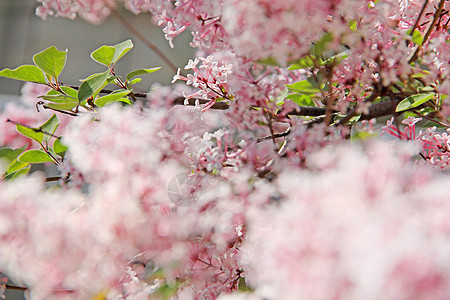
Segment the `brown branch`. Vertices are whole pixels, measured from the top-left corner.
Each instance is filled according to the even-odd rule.
[[[369,114],[362,114],[359,120],[368,120],[389,115],[395,112],[395,109],[399,102],[399,100],[393,100],[372,104],[369,108]],[[320,117],[326,115],[326,107],[299,106],[294,110],[284,114],[284,115],[295,116]],[[357,110],[355,108],[346,115],[337,125],[343,125],[356,115]],[[188,99],[188,106],[195,106],[197,101],[201,105],[208,103],[210,100],[196,98]],[[210,108],[217,110],[227,110],[230,106],[224,102],[217,102]],[[173,105],[184,105],[185,101],[185,97],[181,97],[174,98]],[[135,93],[134,95],[139,98],[147,98],[148,93]],[[377,94],[372,94],[365,102],[370,102],[377,98]],[[114,92],[111,90],[101,90],[101,93],[109,93]],[[339,111],[331,110],[332,115],[336,114]],[[67,85],[72,88],[77,89],[80,87]],[[281,114],[281,110],[280,112],[277,114]]]
[[[395,112],[396,107],[400,101],[398,100],[393,100],[372,104],[369,108],[369,114],[362,114],[359,120],[369,120],[373,118],[376,118],[389,115]],[[318,117],[326,115],[326,107],[319,107],[299,106],[294,110],[285,114],[291,116],[301,116]],[[229,105],[223,102],[217,102],[211,107],[212,109],[225,110],[229,108]],[[204,104],[210,101],[208,100],[191,98],[188,105],[194,106],[197,100],[200,104]],[[184,105],[185,97],[177,97],[173,103],[173,104],[178,105]],[[333,114],[337,113],[337,111],[332,111]]]
[[[228,109],[229,107],[229,105],[227,103],[223,102],[216,102],[215,104],[211,106],[211,109],[224,110]],[[199,104],[205,104],[209,102],[209,100],[194,98],[190,98],[192,99],[188,99],[188,105],[191,106],[195,106],[197,101],[198,101]],[[173,102],[174,105],[184,105],[185,99],[184,97],[177,97]]]
[[[429,0],[425,0],[421,10],[416,21],[411,30],[410,35],[411,36],[413,36],[414,31],[418,26],[421,18],[424,12]],[[407,41],[407,45],[409,45],[409,41]]]
[[[436,12],[435,13],[432,21],[428,28],[423,40],[422,45],[426,42],[431,34],[439,19],[444,6],[446,0],[441,0],[438,7]],[[422,46],[418,45],[413,55],[409,60],[408,63],[410,64],[412,63],[418,58],[420,50],[422,49]]]
[[[123,17],[114,9],[111,9],[112,13],[116,19],[134,35],[158,56],[176,73],[178,68],[171,62],[171,61],[156,45],[152,43],[139,31],[130,23]]]
[[[290,134],[291,130],[290,127],[287,131],[280,133],[275,134],[268,136],[262,137],[257,139],[256,142],[261,142],[265,140],[271,139],[282,138],[280,137],[285,137]]]
[[[339,122],[337,125],[343,125],[350,121],[350,119],[357,115],[357,107],[352,110],[341,120]],[[369,102],[373,102],[378,96],[379,95],[375,92],[363,102],[365,102],[365,103]],[[369,107],[369,111],[370,113],[370,109]]]
[[[369,120],[375,118],[391,115],[391,114],[395,113],[395,110],[400,100],[391,100],[389,101],[373,104],[369,107],[369,113],[367,114],[362,114],[359,120]]]
[[[293,116],[309,116],[313,117],[324,116],[326,113],[326,109],[323,107],[298,106],[295,110],[292,111],[287,113],[286,115]],[[331,112],[335,113],[338,111],[333,111]]]
[[[9,284],[5,284],[5,288],[11,290],[26,291],[29,289],[26,287],[18,286]]]
[[[12,284],[5,284],[5,288],[11,290],[23,291],[27,291],[30,289],[27,287],[14,285]],[[60,294],[72,294],[76,291],[72,290],[66,289],[55,289],[54,288],[53,293]]]
[[[62,178],[58,176],[56,177],[47,177],[45,180],[45,182],[51,182],[58,181]]]

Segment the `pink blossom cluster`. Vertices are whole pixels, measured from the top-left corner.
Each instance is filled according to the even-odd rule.
[[[111,10],[116,9],[117,3],[123,2],[126,8],[130,11],[136,14],[144,12],[148,12],[150,8],[159,5],[155,3],[157,1],[137,0],[119,0],[121,1],[113,0],[35,0],[40,4],[36,10],[36,14],[45,20],[49,16],[63,17],[71,19],[75,19],[76,17],[80,17],[89,22],[95,24],[100,24],[111,14]]]
[[[151,11],[172,46],[174,37],[191,27],[194,36],[192,45],[209,54],[216,50],[229,49],[238,55],[240,65],[246,61],[258,62],[265,59],[271,59],[282,65],[286,65],[311,54],[320,57],[328,58],[345,51],[346,57],[329,71],[332,80],[337,84],[333,93],[339,102],[337,107],[343,112],[352,100],[360,102],[373,91],[382,92],[384,87],[421,73],[409,63],[417,51],[422,55],[422,62],[431,70],[422,80],[427,84],[435,84],[439,82],[438,90],[448,94],[448,59],[449,53],[447,45],[450,36],[447,31],[449,16],[446,12],[450,7],[447,0],[443,6],[442,15],[435,26],[431,26],[433,15],[440,1],[401,0],[365,1],[340,0],[332,1],[275,1],[257,0],[243,1],[225,0],[203,1],[195,0],[163,1],[123,1],[129,9],[135,12]],[[73,17],[78,14],[95,22],[101,21],[118,1],[89,1],[47,0],[38,9],[38,14],[44,16],[54,11],[63,16]],[[413,27],[422,38],[427,37],[423,45],[412,41],[414,34],[410,31]],[[95,13],[96,17],[87,17]]]
[[[243,213],[240,205],[235,211],[225,208],[231,203],[244,201],[225,189],[226,183],[217,178],[217,185],[222,185],[222,198],[217,198],[219,194],[205,194],[197,200],[199,204],[187,207],[178,207],[168,193],[169,182],[179,174],[186,172],[186,168],[175,160],[166,158],[176,154],[173,148],[159,136],[170,127],[160,113],[132,109],[122,110],[117,107],[112,107],[95,116],[87,115],[71,124],[64,137],[64,141],[71,149],[67,157],[75,169],[83,175],[84,187],[47,191],[40,178],[18,180],[12,185],[1,183],[0,204],[2,213],[0,239],[0,267],[17,283],[27,285],[34,299],[45,299],[60,294],[81,300],[104,292],[111,299],[119,298],[136,299],[143,295],[151,294],[164,283],[173,284],[181,280],[180,293],[190,293],[212,297],[221,291],[236,289],[237,270],[241,269],[237,262],[237,247],[239,243],[239,234],[236,228],[243,223],[238,216]],[[150,281],[155,271],[152,266],[165,271]],[[20,193],[13,192],[23,183],[29,187]],[[199,187],[209,188],[206,179]],[[27,267],[34,271],[25,272]],[[39,283],[45,277],[45,284]],[[199,220],[198,215],[205,216]]]
[[[158,26],[164,26],[163,31],[172,48],[173,46],[173,39],[188,28],[192,28],[193,39],[191,43],[192,46],[204,49],[221,49],[227,45],[227,34],[222,24],[222,16],[223,0],[208,1],[200,0],[178,0],[172,5],[167,2],[159,3],[151,7],[151,11],[155,16]]]
[[[184,94],[185,98],[185,104],[189,104],[189,99],[198,98],[209,100],[209,101],[202,110],[204,111],[211,107],[217,100],[230,100],[234,97],[228,93],[227,77],[231,74],[233,65],[225,62],[219,63],[213,60],[213,56],[209,56],[205,58],[201,57],[192,60],[190,59],[188,63],[184,68],[186,70],[191,70],[195,73],[190,73],[185,76],[180,75],[181,70],[179,69],[173,79],[172,83],[178,80],[182,80],[186,81],[186,84],[198,89],[198,91],[189,95]],[[197,67],[197,66],[201,60],[201,65]]]
[[[419,141],[421,143],[424,155],[426,160],[432,164],[440,167],[446,169],[450,162],[450,138],[448,132],[449,131],[447,128],[447,132],[436,132],[436,126],[428,128],[423,132],[420,132],[420,136]]]
[[[297,299],[448,299],[450,277],[448,257],[450,242],[448,236],[449,222],[446,216],[449,209],[448,176],[431,177],[429,171],[413,167],[403,155],[397,157],[387,144],[368,143],[363,151],[354,147],[329,148],[310,156],[306,162],[312,171],[302,172],[292,168],[286,169],[276,180],[280,200],[264,211],[248,209],[248,223],[245,242],[241,248],[246,281],[253,288],[259,299]],[[222,299],[245,299],[237,296]]]
[[[102,22],[110,13],[111,9],[114,9],[116,0],[66,0],[62,1],[58,0],[37,0],[40,5],[36,10],[37,15],[44,19],[48,16],[54,15],[58,17],[62,17],[74,19],[79,16],[91,23],[98,24]]]
[[[383,133],[387,133],[401,140],[408,141],[413,141],[419,144],[421,148],[421,157],[428,162],[443,169],[448,167],[450,160],[450,139],[447,132],[438,132],[436,126],[427,128],[423,131],[422,129],[416,136],[416,131],[415,124],[423,119],[420,118],[409,117],[401,122],[401,123],[406,125],[402,131],[393,124],[394,119],[393,118],[387,122],[387,125],[382,128]]]
[[[172,46],[174,38],[185,30],[192,30],[192,45],[200,50],[174,77],[172,82],[183,81],[185,86],[156,88],[149,93],[146,102],[129,106],[113,104],[81,111],[70,122],[58,112],[62,124],[56,133],[69,148],[60,167],[60,181],[51,186],[40,172],[0,183],[0,269],[15,285],[24,286],[32,299],[199,299],[450,299],[449,180],[445,173],[428,165],[447,169],[450,159],[450,135],[436,128],[417,128],[425,118],[448,128],[449,60],[449,19],[450,1],[392,0],[369,1],[339,0],[245,0],[155,0],[39,0],[38,16],[53,15],[71,18],[79,17],[93,23],[101,23],[119,3],[134,13],[151,12]],[[393,115],[399,100],[422,92],[433,93],[425,104],[413,103],[421,112],[402,120],[400,111],[380,130],[402,141],[391,143],[359,140],[354,131],[375,131],[374,121],[383,104],[396,103],[380,116]],[[11,103],[0,116],[30,127],[40,126],[53,112],[34,112],[37,97],[48,92],[45,85],[27,84],[23,90],[25,109]],[[21,147],[30,141],[16,132],[13,122],[1,122],[0,127],[0,146]],[[183,96],[185,105],[173,105]],[[5,286],[0,278],[0,296]]]

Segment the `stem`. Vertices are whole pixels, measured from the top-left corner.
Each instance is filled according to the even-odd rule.
[[[114,80],[116,80],[116,84],[120,87],[124,89],[127,89],[126,84],[118,77]],[[133,103],[136,102],[136,98],[133,93],[134,92],[130,92],[128,95],[132,100]],[[110,67],[109,69],[110,73],[112,76],[116,76],[115,72],[114,71],[113,67]]]
[[[47,149],[43,144],[39,142],[39,144],[44,152],[53,160],[56,165],[61,165],[61,164]]]
[[[264,116],[266,119],[268,123],[268,125],[267,123],[269,129],[270,135],[271,138],[274,144],[275,146],[276,144],[276,143],[274,135],[275,135],[272,124],[272,119],[270,115],[268,114],[270,113],[265,113]]]
[[[142,42],[158,56],[175,72],[177,72],[177,68],[165,54],[154,44],[147,40],[145,36],[139,31],[113,8],[111,8],[112,13],[117,20]]]

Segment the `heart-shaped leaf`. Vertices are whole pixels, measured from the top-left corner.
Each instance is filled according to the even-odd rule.
[[[37,66],[31,65],[24,65],[12,70],[7,68],[0,71],[0,77],[4,77],[23,81],[27,81],[32,82],[41,83],[45,84],[46,83],[44,75],[41,70]]]
[[[63,69],[65,65],[67,57],[67,51],[59,51],[56,47],[52,46],[33,56],[33,60],[36,66],[40,68],[43,72],[52,77],[57,78]]]

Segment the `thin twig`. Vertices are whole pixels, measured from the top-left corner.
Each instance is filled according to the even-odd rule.
[[[41,129],[42,128],[33,128],[23,124],[19,122],[14,121],[10,119],[7,119],[6,122],[13,123],[15,125],[19,125],[26,128],[33,130],[35,132],[40,132],[44,134],[48,135],[57,139],[60,138],[60,137]]]
[[[58,181],[62,178],[58,176],[56,177],[47,177],[45,180],[45,182],[51,182]]]
[[[256,142],[261,142],[265,140],[272,139],[280,138],[282,137],[286,137],[291,132],[290,127],[287,131],[280,133],[275,134],[268,136],[262,137],[257,139]]]
[[[410,35],[412,37],[415,30],[418,26],[420,20],[422,16],[429,1],[430,0],[425,0],[421,10],[416,21],[411,30]],[[409,41],[407,41],[407,45],[409,45]]]
[[[423,40],[422,45],[426,43],[426,42],[433,31],[433,30],[439,19],[444,6],[446,0],[441,0],[437,9],[435,13],[432,21],[428,28]],[[423,49],[421,45],[418,45],[414,53],[407,63],[411,64],[412,63],[418,58],[420,50]]]
[[[416,110],[414,110],[412,111],[420,117],[435,123],[447,128],[450,128],[450,125],[434,119],[424,115],[420,113]]]
[[[29,289],[26,287],[18,286],[9,284],[5,284],[5,288],[11,290],[26,291]]]
[[[48,109],[61,113],[66,114],[72,116],[78,116],[78,114],[70,111],[66,111],[49,107],[50,106],[45,105],[45,102],[41,101],[40,101],[36,103],[36,107],[39,113],[39,109],[38,108],[41,104],[44,109]]]
[[[177,67],[171,61],[156,45],[152,43],[139,31],[130,23],[114,9],[111,9],[112,13],[117,20],[142,42],[150,49],[156,54],[175,72],[177,72]]]

